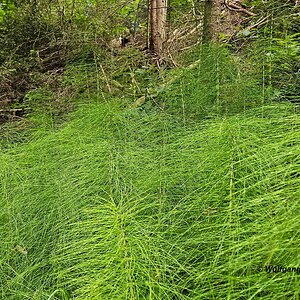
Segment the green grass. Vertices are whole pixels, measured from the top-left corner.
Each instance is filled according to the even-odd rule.
[[[148,113],[122,108],[118,103],[102,104],[85,104],[70,117],[71,121],[60,129],[7,149],[0,156],[0,240],[0,298],[5,300],[102,299],[159,299],[163,300],[206,299],[299,299],[299,275],[292,272],[268,273],[257,269],[262,266],[273,265],[288,267],[300,267],[299,254],[299,227],[300,119],[292,106],[280,105],[251,109],[241,114],[197,122],[185,120],[163,113]]]
[[[177,68],[167,77],[167,81],[171,82],[159,93],[157,101],[170,113],[180,116],[184,119],[190,119],[201,120],[205,118],[212,118],[222,115],[233,115],[242,111],[265,105],[268,101],[263,88],[261,76],[258,71],[243,58],[233,54],[224,46],[211,44],[193,48],[189,53],[185,53],[182,60],[185,61],[185,67]]]

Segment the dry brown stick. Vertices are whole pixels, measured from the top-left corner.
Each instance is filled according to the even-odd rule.
[[[179,67],[179,66],[174,59],[171,53],[170,49],[168,49],[168,55],[171,60],[172,64],[173,62],[174,67]]]
[[[241,12],[246,14],[250,16],[256,16],[256,14],[236,4],[232,3],[227,3],[229,2],[225,0],[224,2],[227,8],[232,11]]]
[[[179,51],[183,51],[188,50],[202,43],[200,42],[202,41],[199,41],[189,46],[184,47],[184,48],[179,49]]]
[[[186,39],[186,37],[196,32],[196,31],[204,24],[200,23],[190,31],[185,34],[181,36],[176,40],[179,40]]]
[[[245,29],[250,30],[254,28],[259,26],[260,25],[264,24],[267,19],[268,21],[269,16],[268,14],[268,16],[260,18],[256,24],[249,26]]]
[[[20,108],[18,109],[0,109],[0,113],[12,113],[21,112],[25,110],[21,108]]]
[[[178,28],[174,30],[170,37],[167,41],[167,44],[169,44],[173,42],[175,40],[179,40],[183,37],[185,37],[188,32],[190,29],[191,28],[187,28],[181,29]]]
[[[104,78],[106,82],[107,87],[110,94],[111,94],[112,90],[111,91],[111,86],[110,85],[107,77],[102,65],[100,63],[100,67],[103,74]]]

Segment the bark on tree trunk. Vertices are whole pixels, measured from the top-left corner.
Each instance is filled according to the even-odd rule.
[[[203,24],[202,39],[202,43],[206,43],[210,41],[212,37],[212,28],[211,24],[212,20],[211,21],[212,15],[212,4],[213,6],[212,0],[207,0],[204,2],[203,15]]]
[[[149,0],[151,1],[150,6],[150,45],[150,50],[155,51],[156,51],[157,47],[157,0]]]
[[[150,49],[156,53],[159,57],[159,58],[163,58],[164,48],[164,43],[166,39],[166,34],[167,12],[167,4],[168,6],[167,0],[150,0],[150,21],[151,25],[150,36]]]
[[[162,57],[164,52],[164,43],[166,39],[166,30],[167,10],[167,0],[157,0],[157,8],[158,6],[157,15],[157,51],[158,55]]]

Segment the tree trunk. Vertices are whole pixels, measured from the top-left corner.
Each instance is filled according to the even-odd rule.
[[[150,16],[150,50],[155,51],[157,50],[157,0],[149,0],[151,1],[150,6],[150,12],[149,10]]]
[[[167,10],[167,0],[157,0],[157,8],[158,6],[157,13],[157,54],[162,57],[164,52],[164,44],[166,40],[166,30]]]
[[[156,53],[159,57],[159,58],[163,58],[164,50],[164,45],[166,38],[166,34],[167,12],[167,4],[168,6],[167,0],[149,0],[151,1],[150,6],[150,21],[151,25],[150,34],[150,49]]]
[[[218,0],[205,0],[203,8],[203,29],[202,42],[205,43],[212,41],[218,41],[221,33],[225,36],[231,36],[235,34],[237,29],[242,23],[244,19],[242,14],[249,16],[254,16],[254,13],[234,3],[242,3],[242,0],[235,2],[231,0],[230,1]]]
[[[203,24],[202,39],[202,43],[207,43],[211,41],[213,33],[212,24],[212,7],[213,5],[212,0],[207,0],[204,2],[203,15]]]

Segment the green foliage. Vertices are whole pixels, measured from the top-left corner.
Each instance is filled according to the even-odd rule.
[[[290,34],[287,32],[283,37],[281,34],[274,32],[270,33],[267,29],[265,38],[259,39],[251,45],[245,52],[248,57],[248,60],[252,62],[261,73],[256,74],[261,78],[260,80],[268,93],[267,97],[272,100],[286,100],[294,102],[299,102],[300,92],[299,88],[300,80],[299,72],[300,68],[300,59],[299,34]]]
[[[288,100],[294,102],[299,102],[299,97],[300,93],[299,86],[299,61],[300,57],[299,48],[299,7],[295,1],[286,1],[284,2],[277,0],[271,1],[249,1],[248,5],[253,6],[258,14],[257,19],[252,22],[259,25],[250,30],[255,43],[250,44],[244,53],[249,53],[248,59],[252,61],[256,68],[261,71],[260,75],[262,84],[265,90],[265,97],[274,100]],[[258,18],[264,17],[264,22],[260,26]]]
[[[299,35],[294,33],[285,15],[282,22],[256,30],[259,39],[247,53],[253,58],[246,60],[230,53],[226,46],[208,45],[193,49],[183,57],[184,67],[160,73],[137,49],[113,49],[112,54],[105,48],[113,35],[121,32],[134,17],[137,0],[126,6],[127,1],[79,1],[50,2],[44,1],[17,1],[18,9],[11,20],[5,18],[0,37],[4,46],[1,55],[3,62],[0,87],[7,86],[6,82],[24,82],[13,78],[25,78],[33,84],[24,86],[22,106],[29,108],[27,119],[0,127],[0,240],[0,298],[7,300],[84,300],[126,300],[279,299],[298,299],[300,295],[298,275],[294,273],[266,273],[263,268],[268,265],[300,268],[298,257],[299,225],[300,118],[293,105],[269,104],[271,100],[298,95],[299,51],[298,43]],[[273,20],[280,16],[278,1],[248,1],[259,11],[271,10]],[[61,81],[41,81],[42,75],[61,68],[65,71]],[[57,127],[57,122],[76,105],[80,108],[68,116],[69,122]],[[146,105],[136,111],[131,101],[146,100]],[[286,1],[284,12],[291,12],[292,6]],[[19,133],[22,126],[31,126],[29,131]],[[191,1],[176,1],[172,4],[187,4]],[[113,30],[109,31],[107,23],[112,24]],[[244,31],[246,39],[251,32]],[[64,60],[58,61],[55,53]],[[5,51],[11,54],[8,60]]]
[[[185,118],[195,118],[200,119],[208,117],[234,114],[261,105],[262,101],[262,91],[259,87],[259,82],[252,78],[252,73],[247,70],[247,65],[240,59],[232,55],[225,47],[211,44],[196,49],[188,56],[184,58],[191,63],[188,67],[179,70],[170,76],[171,85],[167,86],[159,96],[160,103],[165,106],[168,111],[177,115],[181,115]]]
[[[2,0],[0,4],[0,27],[1,25],[1,21],[2,23],[7,14],[10,14],[14,9],[15,8],[14,1],[6,0]]]
[[[57,118],[61,113],[64,107],[59,101],[58,96],[55,100],[55,95],[51,90],[44,88],[33,90],[26,94],[24,105],[25,106],[29,107],[29,111],[27,114],[27,119],[34,124],[31,126],[41,131],[47,132],[50,130],[54,129],[54,123]],[[67,103],[67,99],[65,99],[64,103]]]
[[[131,110],[121,111],[119,104],[86,104],[73,115],[73,120],[62,129],[31,142],[1,153],[0,177],[1,193],[0,238],[0,266],[1,298],[10,300],[27,299],[171,299],[288,299],[300,295],[298,277],[292,273],[269,273],[259,271],[258,267],[270,264],[295,267],[299,267],[297,242],[299,238],[298,206],[299,146],[300,119],[291,106],[273,106],[262,109],[249,110],[246,114],[211,121],[189,124],[164,114],[146,114]]]
[[[299,74],[300,66],[300,57],[299,38],[299,34],[292,35],[288,35],[284,38],[274,38],[271,45],[267,47],[267,51],[266,55],[270,56],[268,65],[270,74],[269,73],[268,83],[273,85],[280,93],[282,98],[289,100],[299,100],[300,95],[300,91],[299,87],[300,83],[300,78]]]
[[[105,96],[105,93],[114,94],[126,89],[124,85],[130,82],[130,87],[126,92],[136,95],[145,93],[145,88],[141,88],[138,83],[139,79],[135,69],[142,69],[141,61],[142,53],[133,50],[122,56],[120,61],[111,57],[114,51],[119,52],[120,49],[111,49],[111,41],[131,26],[132,21],[136,21],[134,12],[137,8],[138,1],[129,2],[123,1],[62,1],[38,0],[36,1],[15,1],[14,14],[5,17],[0,28],[0,42],[2,46],[0,50],[0,62],[3,66],[0,70],[0,101],[14,105],[23,106],[26,98],[26,106],[34,110],[36,104],[29,101],[34,101],[36,97],[25,97],[28,92],[39,87],[46,90],[51,90],[53,94],[61,94],[60,74],[65,71],[63,86],[67,91],[74,95],[83,94],[83,90],[88,98],[93,94]],[[63,110],[69,104],[60,101]],[[125,56],[130,62],[128,66],[125,60]],[[132,63],[135,58],[137,62]],[[118,79],[122,80],[119,84]]]

